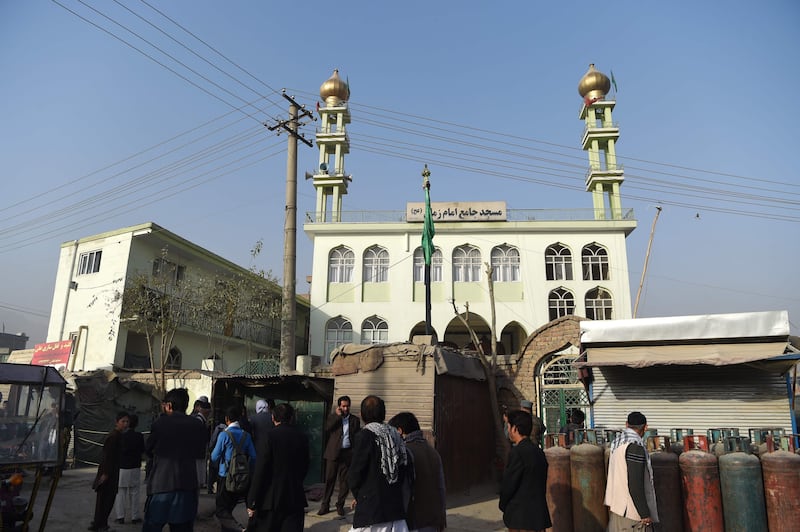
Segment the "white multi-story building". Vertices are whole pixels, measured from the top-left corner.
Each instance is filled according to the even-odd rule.
[[[68,368],[76,370],[90,370],[102,368],[148,369],[150,361],[146,337],[135,324],[123,318],[125,286],[138,277],[168,273],[174,283],[203,280],[213,282],[239,275],[253,275],[245,269],[152,223],[146,223],[62,243],[47,338],[48,342],[73,341]],[[180,325],[168,349],[166,369],[202,369],[204,359],[215,359],[208,367],[233,374],[250,362],[255,367],[249,372],[264,373],[257,362],[276,357],[280,346],[280,317],[256,322],[237,317],[225,319],[225,310],[211,307],[202,315],[188,312],[180,317]],[[301,297],[298,301],[296,346],[299,354],[304,354],[307,343],[308,305]],[[280,301],[281,288],[264,280],[265,289]],[[158,349],[158,337],[153,346]]]
[[[632,211],[621,207],[620,186],[624,179],[622,167],[617,164],[615,146],[620,131],[611,118],[616,101],[605,99],[610,89],[609,79],[592,66],[580,82],[579,91],[584,100],[579,117],[586,123],[582,144],[590,162],[585,185],[593,200],[592,208],[568,210],[507,209],[505,201],[432,202],[435,233],[430,288],[432,332],[439,341],[465,348],[472,341],[457,311],[478,334],[481,343],[490,341],[491,303],[485,263],[492,265],[498,351],[507,355],[516,354],[529,334],[553,319],[572,314],[594,319],[631,318],[631,302],[625,238],[637,226]],[[345,172],[344,159],[350,148],[346,128],[351,119],[347,103],[351,91],[336,71],[321,87],[321,127],[316,139],[320,150],[319,169],[312,177],[317,196],[316,212],[308,214],[304,229],[313,242],[309,352],[326,360],[334,347],[347,342],[364,343],[409,341],[415,335],[426,334],[426,303],[421,242],[424,203],[409,203],[396,213],[349,213],[341,207],[352,177]]]

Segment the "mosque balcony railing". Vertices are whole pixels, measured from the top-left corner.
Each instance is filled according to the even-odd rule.
[[[565,221],[589,221],[606,220],[610,209],[597,209],[588,208],[584,209],[507,209],[505,222],[518,222],[533,221],[542,222]],[[334,219],[332,212],[318,213],[312,212],[305,213],[305,224],[351,223],[407,223],[406,211],[345,211],[338,213],[338,219]],[[623,209],[615,219],[630,220],[635,220],[633,209]],[[434,219],[434,223],[458,222],[458,220]],[[498,223],[497,219],[483,223]]]
[[[611,173],[615,174],[624,172],[624,164],[605,164],[600,168],[596,168],[591,166],[586,170],[585,176],[587,179],[593,174],[598,174]]]
[[[599,124],[589,124],[585,126],[582,135],[583,139],[591,133],[606,134],[613,132],[618,134],[620,127],[619,122],[602,122]]]

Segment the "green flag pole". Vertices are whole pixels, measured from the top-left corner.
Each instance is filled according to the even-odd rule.
[[[422,246],[424,258],[424,275],[425,297],[426,319],[426,335],[432,335],[431,318],[431,302],[430,279],[430,271],[432,256],[435,250],[433,243],[433,238],[435,234],[430,202],[430,183],[429,179],[430,173],[426,164],[422,173],[423,179],[423,188],[425,191],[425,205],[424,222],[422,236]]]

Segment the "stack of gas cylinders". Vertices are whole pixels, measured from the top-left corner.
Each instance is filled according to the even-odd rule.
[[[781,532],[800,531],[800,435],[784,433],[781,428],[751,429],[748,436],[741,436],[738,429],[708,429],[706,436],[694,434],[692,429],[671,429],[670,436],[658,435],[654,429],[644,435],[650,456],[660,524],[658,530],[665,532]],[[545,452],[548,462],[547,499],[554,532],[603,532],[608,526],[608,510],[604,503],[610,445],[618,431],[592,430],[578,430],[573,434],[554,434],[545,436]]]

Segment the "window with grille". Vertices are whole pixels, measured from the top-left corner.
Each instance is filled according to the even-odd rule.
[[[587,245],[582,249],[583,280],[609,280],[609,273],[608,254],[605,248],[604,248],[595,243]]]
[[[388,282],[389,258],[388,250],[378,246],[374,246],[367,249],[364,254],[363,271],[363,282],[381,283]]]
[[[520,282],[520,258],[519,251],[515,248],[505,245],[501,245],[492,249],[491,254],[492,276],[494,282]]]
[[[99,272],[102,254],[102,249],[89,252],[84,252],[79,255],[77,276]]]
[[[570,291],[562,287],[560,287],[550,292],[548,300],[549,310],[549,318],[551,321],[564,316],[574,314],[575,308],[574,296]]]
[[[165,277],[172,280],[173,282],[178,283],[184,279],[185,275],[185,266],[177,264],[171,261],[161,258],[155,258],[153,265],[153,277]]]
[[[573,280],[571,251],[562,244],[553,244],[546,249],[545,254],[545,260],[546,276],[547,280]]]
[[[612,319],[613,312],[613,301],[608,291],[603,288],[598,287],[587,292],[585,297],[586,317],[595,320],[608,320]]]
[[[388,343],[388,325],[384,319],[377,316],[372,316],[364,320],[362,326],[361,343],[366,345],[367,344]]]
[[[481,280],[480,272],[481,264],[481,253],[477,248],[469,245],[464,245],[454,248],[452,265],[453,269],[453,280],[456,282],[477,282]]]
[[[436,248],[431,256],[430,277],[431,282],[441,282],[443,277],[443,256],[441,250]],[[424,253],[421,247],[419,247],[414,251],[413,264],[413,268],[414,282],[424,282]]]
[[[353,332],[351,322],[345,318],[341,317],[337,317],[328,321],[326,326],[325,345],[325,352],[328,357],[332,351],[342,344],[352,343],[352,338]]]
[[[348,283],[352,282],[352,278],[354,265],[354,253],[349,249],[343,246],[332,249],[329,255],[329,283]]]

